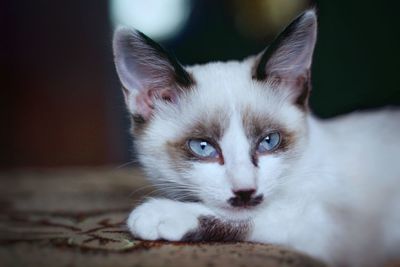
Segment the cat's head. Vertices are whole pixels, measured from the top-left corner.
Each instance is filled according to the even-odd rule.
[[[184,67],[160,46],[145,35],[135,30],[120,28],[114,34],[114,52],[117,71],[123,86],[123,91],[128,109],[133,119],[133,131],[140,160],[152,181],[178,199],[196,198],[228,215],[243,213],[269,203],[283,189],[291,176],[292,166],[296,165],[307,143],[307,130],[308,98],[310,90],[310,69],[316,37],[317,23],[315,11],[309,9],[292,22],[266,50],[241,62],[212,63],[189,67]]]

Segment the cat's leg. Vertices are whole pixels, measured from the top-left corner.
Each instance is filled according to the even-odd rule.
[[[208,208],[201,203],[181,202],[165,199],[150,199],[136,208],[131,212],[127,221],[127,225],[132,234],[140,238],[147,240],[152,240],[163,239],[173,241],[178,241],[184,239],[184,237],[190,233],[195,233],[200,226],[201,218],[213,217],[214,213]]]
[[[202,203],[182,202],[166,199],[150,199],[133,210],[129,216],[127,223],[129,230],[137,237],[147,240],[155,240],[162,239],[172,241],[238,241],[246,239],[251,227],[251,223],[245,220],[241,221],[233,221],[220,218],[217,214],[203,204]]]

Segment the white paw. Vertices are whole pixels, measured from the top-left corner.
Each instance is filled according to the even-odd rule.
[[[198,217],[203,214],[207,210],[199,204],[195,203],[186,203],[174,201],[166,199],[151,199],[134,209],[130,214],[127,223],[129,230],[136,236],[142,239],[151,240],[163,239],[173,241],[180,241],[185,234],[194,230],[198,227]]]

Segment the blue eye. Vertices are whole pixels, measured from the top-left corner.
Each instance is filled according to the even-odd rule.
[[[201,158],[214,158],[218,157],[218,153],[215,147],[208,142],[208,141],[200,139],[192,139],[188,141],[188,145],[191,151],[197,156]]]
[[[274,132],[269,134],[262,139],[258,145],[257,152],[261,153],[270,152],[276,149],[279,145],[281,141],[281,138],[279,133],[278,132]]]

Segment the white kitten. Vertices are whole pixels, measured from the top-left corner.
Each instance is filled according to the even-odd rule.
[[[400,111],[386,109],[375,113],[358,113],[326,121],[318,120],[309,112],[307,102],[310,90],[310,70],[317,29],[316,13],[310,9],[293,21],[273,43],[259,55],[240,62],[212,63],[184,68],[157,44],[140,32],[124,28],[117,29],[114,38],[114,49],[117,71],[122,83],[126,102],[133,119],[133,131],[140,160],[150,179],[168,192],[172,199],[151,199],[134,209],[128,219],[128,227],[135,236],[145,239],[190,240],[243,240],[279,244],[302,251],[333,265],[348,266],[371,266],[400,255]]]

